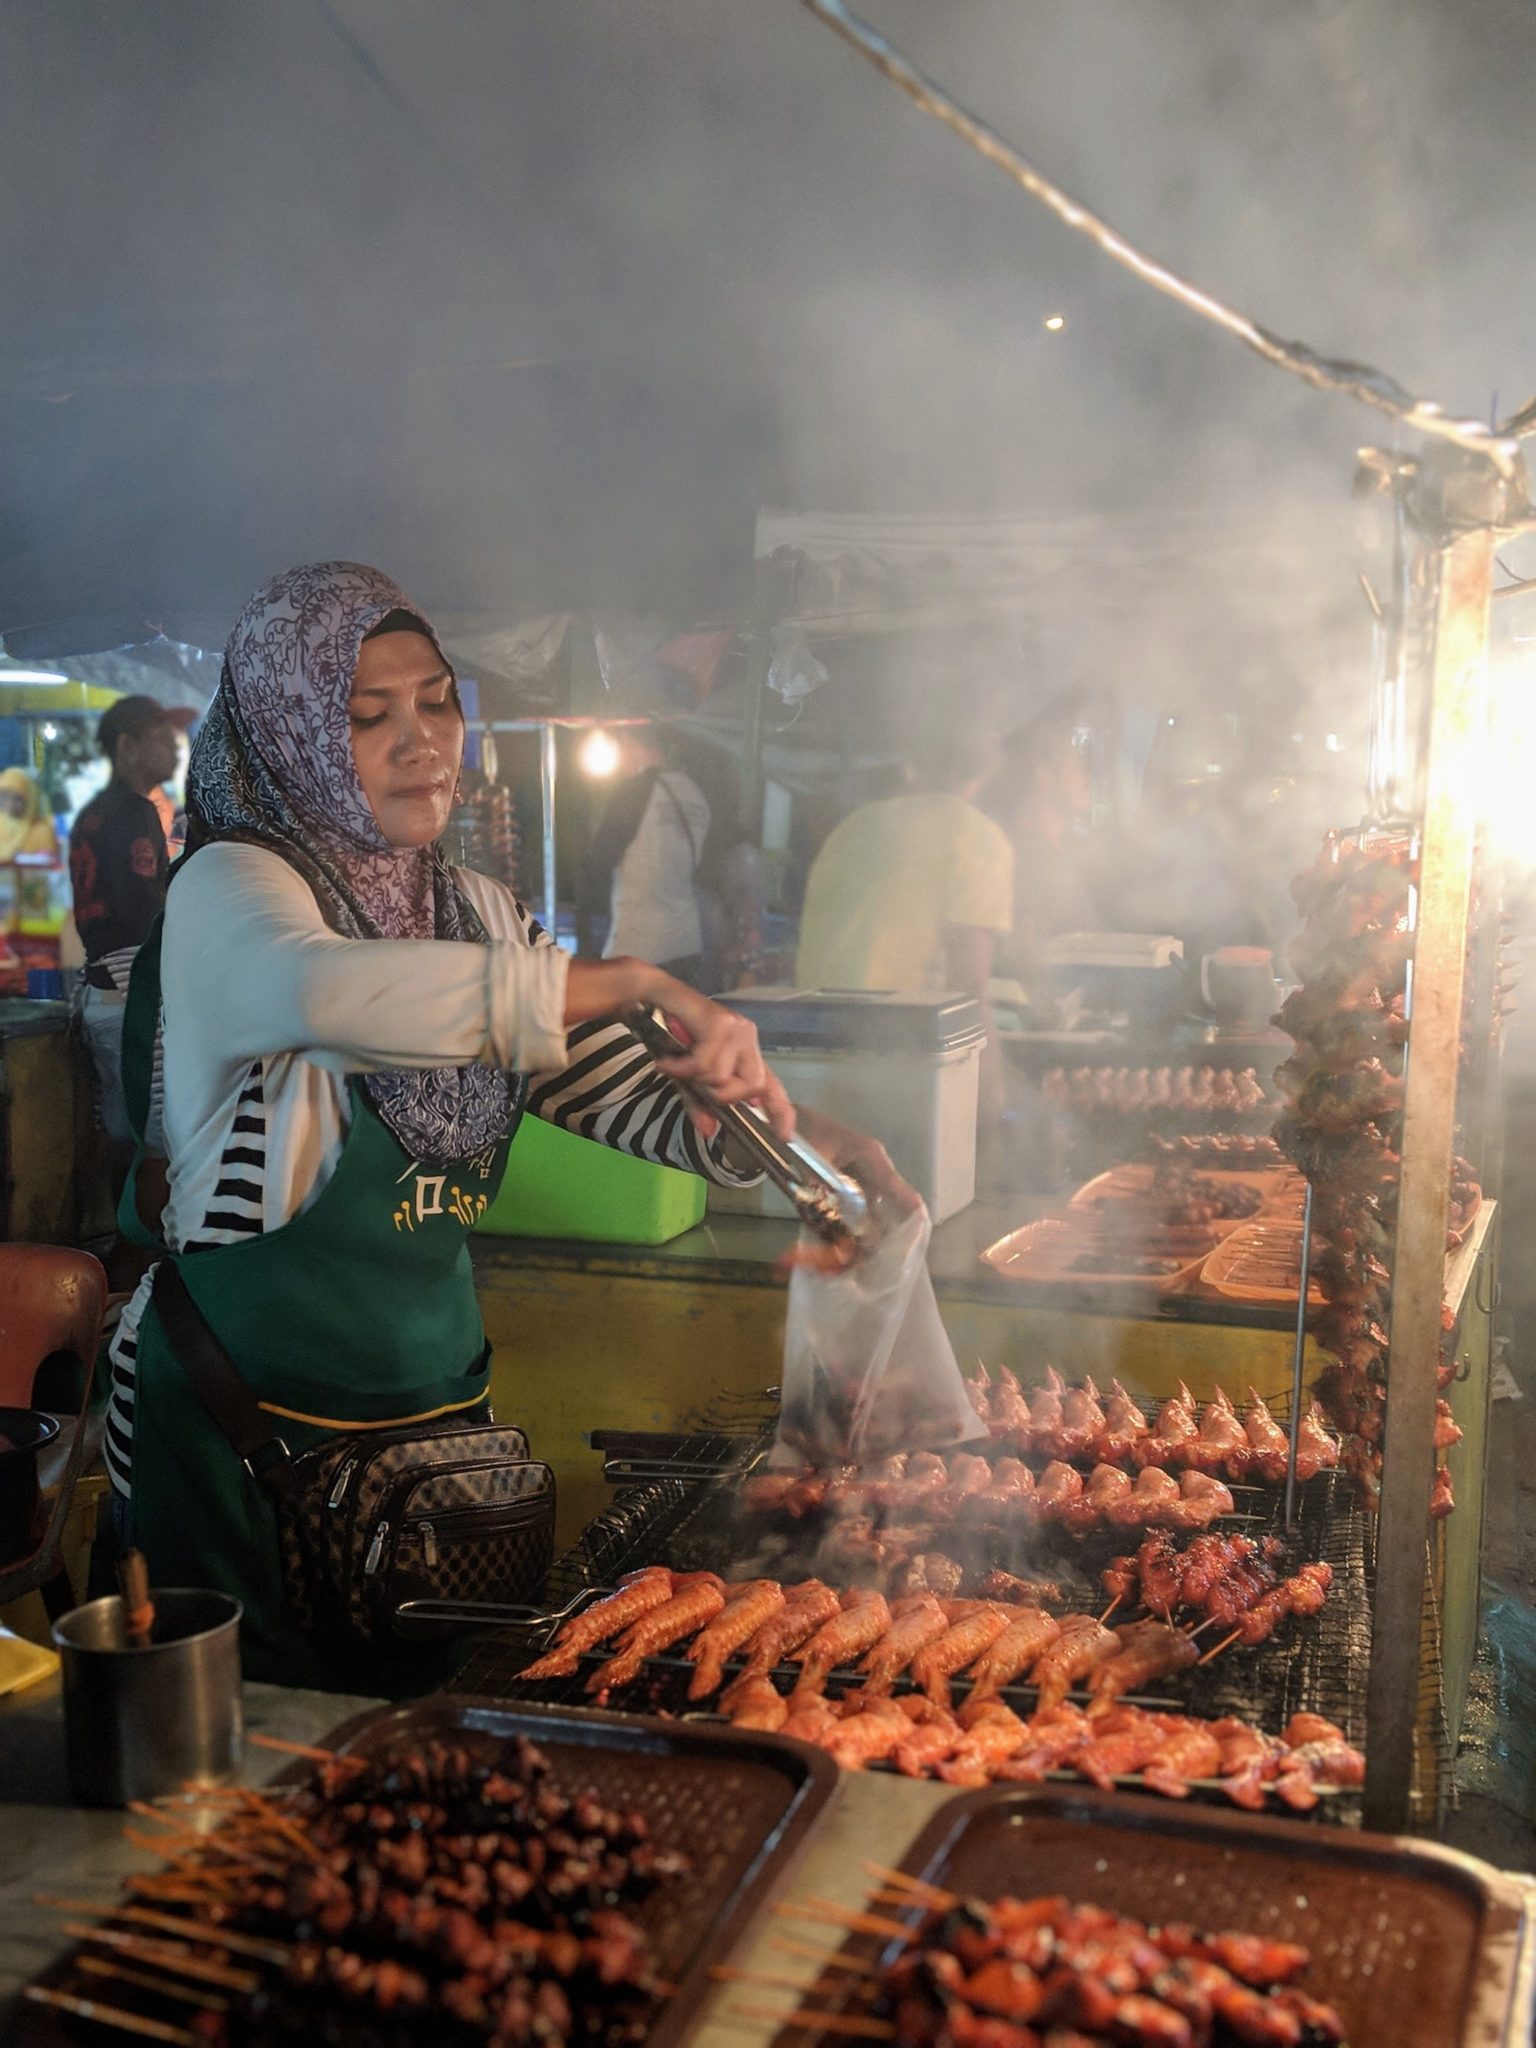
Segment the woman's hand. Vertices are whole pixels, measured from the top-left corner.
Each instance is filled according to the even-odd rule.
[[[797,1114],[780,1082],[763,1060],[755,1025],[748,1019],[655,970],[657,986],[644,998],[661,1010],[676,1033],[687,1042],[689,1050],[676,1060],[657,1060],[658,1067],[676,1082],[694,1081],[718,1103],[748,1102],[762,1113],[777,1136],[786,1140],[794,1134]],[[719,1126],[714,1118],[690,1105],[690,1115],[705,1138],[712,1138]]]
[[[801,1106],[796,1112],[800,1134],[832,1164],[853,1177],[870,1197],[872,1210],[885,1212],[884,1220],[912,1214],[922,1206],[921,1196],[900,1176],[883,1145],[868,1134],[854,1130],[817,1111]]]
[[[642,1002],[661,1010],[686,1047],[676,1059],[657,1060],[658,1068],[676,1082],[694,1082],[719,1103],[748,1102],[760,1111],[780,1138],[789,1138],[795,1130],[796,1114],[780,1082],[763,1061],[755,1027],[750,1021],[655,968],[637,960],[618,959],[595,963],[573,963],[567,979],[566,1022],[572,1024]],[[718,1121],[690,1103],[689,1114],[705,1138],[714,1138]]]

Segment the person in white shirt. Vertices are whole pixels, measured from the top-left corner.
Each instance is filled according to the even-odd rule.
[[[524,1109],[612,1145],[724,1180],[740,1179],[708,1119],[696,1120],[614,1013],[649,1002],[679,1024],[691,1048],[667,1072],[699,1081],[723,1101],[751,1101],[783,1132],[796,1120],[747,1023],[638,959],[570,962],[501,883],[448,865],[438,844],[453,803],[465,733],[452,669],[424,617],[387,577],[357,564],[325,563],[290,572],[256,593],[231,634],[221,686],[196,739],[188,779],[189,850],[171,880],[162,930],[136,963],[128,1037],[142,1106],[154,1019],[162,1004],[169,1197],[163,1220],[164,1253],[201,1317],[294,1454],[338,1434],[484,1409],[488,1360],[464,1238],[495,1194],[509,1142]],[[356,1685],[359,1663],[296,1627],[285,1598],[271,1501],[202,1404],[163,1324],[151,1273],[128,1307],[114,1345],[106,1456],[124,1530],[148,1555],[153,1583],[221,1588],[241,1599],[247,1673],[286,1682]],[[806,1115],[811,1140],[902,1206],[912,1199],[875,1143]],[[371,1671],[368,1682],[399,1689],[398,1675]]]
[[[704,943],[695,881],[711,824],[710,805],[697,783],[673,758],[668,734],[659,727],[628,728],[620,741],[621,780],[614,789],[592,847],[591,866],[599,891],[609,900],[610,924],[603,957],[634,956],[656,961],[678,979],[698,986],[704,963]]]

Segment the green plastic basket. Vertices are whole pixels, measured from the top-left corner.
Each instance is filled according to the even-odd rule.
[[[706,1211],[706,1182],[694,1174],[649,1163],[561,1129],[533,1116],[525,1116],[514,1138],[500,1192],[475,1228],[487,1234],[633,1244],[662,1244],[700,1223]]]

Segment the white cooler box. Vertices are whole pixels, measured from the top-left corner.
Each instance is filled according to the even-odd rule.
[[[721,1000],[755,1022],[765,1053],[793,1099],[881,1139],[902,1174],[922,1194],[935,1224],[960,1211],[974,1200],[979,1062],[984,1036],[977,1001],[962,996],[764,987],[732,992]],[[748,1190],[709,1187],[709,1208],[789,1218],[793,1211],[771,1182]]]

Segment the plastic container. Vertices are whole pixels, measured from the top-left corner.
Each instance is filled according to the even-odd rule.
[[[696,1175],[644,1161],[571,1133],[532,1116],[525,1116],[514,1138],[501,1188],[475,1229],[484,1234],[630,1244],[660,1244],[679,1235],[702,1221],[706,1205],[705,1182]]]
[[[962,996],[761,987],[731,993],[728,1005],[755,1021],[766,1054],[793,1100],[881,1139],[901,1174],[921,1193],[936,1225],[970,1204],[975,1194],[976,1128],[980,1054],[984,1038],[978,1003]],[[794,1213],[770,1182],[745,1190],[709,1188],[709,1204],[717,1209],[784,1217]]]

